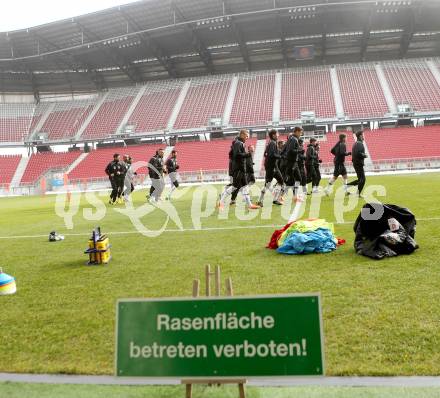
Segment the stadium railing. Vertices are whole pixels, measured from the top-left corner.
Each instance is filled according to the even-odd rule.
[[[48,192],[81,191],[89,191],[110,189],[110,184],[107,177],[101,177],[77,179],[73,179],[69,181],[67,186],[63,186],[51,188],[49,184],[44,184],[42,180],[47,179],[47,175],[32,183],[21,184],[17,187],[11,187],[10,184],[0,184],[0,196],[19,196],[40,195]],[[428,158],[418,158],[394,159],[375,161],[372,164],[365,167],[367,172],[377,173],[399,171],[411,171],[435,169],[440,169],[440,157],[430,157]],[[179,173],[180,181],[184,184],[219,183],[229,181],[228,170],[223,169],[221,170],[204,170],[185,172]],[[149,187],[151,182],[149,178],[146,174],[141,174],[136,177],[135,183],[138,188],[145,188]],[[330,162],[321,164],[321,172],[323,176],[327,176],[333,173],[334,164]],[[347,170],[351,175],[355,172],[350,162],[347,162]],[[256,177],[260,179],[264,178],[264,170]],[[166,176],[165,181],[168,186],[170,181]],[[51,169],[51,172],[61,171],[59,169]],[[42,188],[46,186],[48,190]]]
[[[211,183],[222,182],[228,179],[228,170],[223,169],[221,170],[204,170],[179,173],[180,181],[183,183]],[[108,188],[110,187],[109,181],[107,177],[97,177],[93,178],[89,178],[73,179],[69,180],[69,185],[77,188],[81,190],[88,189],[93,189],[101,187]],[[150,178],[145,174],[139,174],[135,180],[136,185],[142,187],[149,186],[151,182]],[[165,177],[166,183],[170,183],[168,177]]]

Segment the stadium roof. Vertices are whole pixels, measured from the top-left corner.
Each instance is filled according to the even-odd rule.
[[[415,57],[440,56],[440,0],[360,0],[354,1],[332,0],[209,0],[144,0],[90,14],[22,30],[0,33],[0,92],[33,92],[37,98],[39,93],[74,92],[87,92],[144,82],[150,80],[277,68]]]

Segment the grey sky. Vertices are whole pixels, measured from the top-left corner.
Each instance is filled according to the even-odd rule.
[[[134,2],[129,0],[1,0],[2,9],[0,15],[0,31],[4,32],[14,30],[27,28],[47,23],[88,13],[119,5]]]

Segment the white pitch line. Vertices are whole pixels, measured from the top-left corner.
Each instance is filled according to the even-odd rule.
[[[216,227],[208,227],[200,229],[167,229],[162,233],[173,233],[196,232],[204,232],[227,231],[241,230],[258,229],[281,228],[285,225],[252,225],[248,226],[246,225],[244,226]],[[11,236],[0,236],[0,240],[26,239],[43,238],[48,237],[48,234],[41,234],[39,235],[33,235]],[[141,235],[142,233],[138,231],[120,231],[118,232],[109,232],[105,235]],[[73,237],[90,236],[90,233],[67,233],[62,236],[69,237]],[[432,218],[421,218],[417,219],[418,222],[431,221],[440,221],[440,217],[434,217]],[[334,221],[333,224],[338,225],[347,225],[354,224],[354,221],[348,221],[339,223]]]
[[[220,227],[210,227],[199,229],[167,229],[162,233],[172,233],[195,232],[223,231],[230,231],[240,229],[254,229],[277,228],[282,228],[284,225],[254,225],[250,226],[242,226]],[[43,235],[34,235],[12,236],[0,236],[0,239],[27,239],[48,237],[48,233]],[[120,231],[118,232],[108,232],[104,235],[141,235],[141,232],[137,231]],[[90,233],[74,233],[70,234],[69,233],[65,234],[61,234],[66,237],[90,236]]]

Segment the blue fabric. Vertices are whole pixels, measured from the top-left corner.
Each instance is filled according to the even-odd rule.
[[[322,253],[328,253],[336,250],[336,243],[333,234],[330,230],[321,228],[317,230],[304,233],[293,233],[286,238],[283,245],[277,249],[277,252],[284,254],[299,254]]]
[[[4,273],[0,273],[0,287],[10,283],[14,281],[15,279],[11,276]]]

